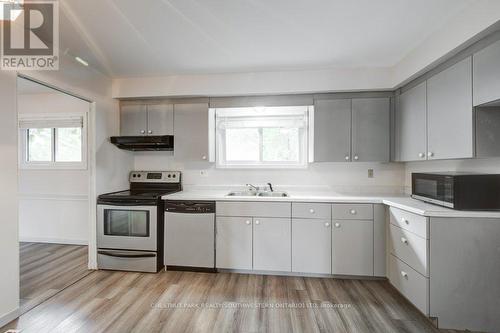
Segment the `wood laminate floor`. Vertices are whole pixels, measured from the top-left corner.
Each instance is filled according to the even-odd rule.
[[[157,274],[95,271],[26,313],[0,330],[17,329],[24,333],[33,332],[222,332],[438,332],[429,322],[386,281],[380,280],[361,281],[324,278],[287,277],[221,273],[163,272]]]
[[[34,307],[53,296],[68,286],[74,283],[92,272],[88,268],[88,263],[87,246],[40,243],[32,243],[22,242],[20,245],[20,298],[21,312],[23,313]]]

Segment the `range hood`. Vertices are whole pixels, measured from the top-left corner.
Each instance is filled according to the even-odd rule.
[[[174,136],[170,135],[164,135],[162,136],[118,136],[110,137],[110,141],[119,148],[122,149],[134,151],[173,151],[174,147]]]

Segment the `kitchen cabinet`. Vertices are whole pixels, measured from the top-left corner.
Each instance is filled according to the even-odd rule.
[[[331,219],[292,219],[292,272],[324,274],[331,274],[331,248],[332,244],[331,225]]]
[[[390,98],[360,98],[352,100],[352,160],[361,162],[370,161],[387,162],[390,158]]]
[[[120,136],[162,135],[173,135],[173,106],[166,104],[151,105],[139,104],[127,104],[121,105],[120,116]]]
[[[253,218],[253,270],[286,271],[291,271],[291,223],[290,219],[278,218]]]
[[[428,159],[437,159],[470,158],[474,156],[474,128],[472,100],[472,58],[468,57],[428,79],[427,84],[427,125],[428,141],[427,155]]]
[[[174,159],[181,161],[207,161],[209,154],[209,122],[208,103],[191,103],[187,104],[174,104],[174,126],[175,130],[174,147]]]
[[[396,122],[396,136],[395,140],[396,144],[397,157],[398,161],[411,161],[426,160],[427,152],[426,114],[427,112],[427,82],[425,81],[402,93],[398,98],[398,108],[395,116]]]
[[[217,217],[216,226],[216,264],[217,268],[228,269],[233,269],[252,270],[252,218],[244,217]]]
[[[473,105],[475,106],[495,101],[500,99],[500,40],[494,43],[477,52],[473,56],[473,92],[474,100]]]
[[[351,99],[334,99],[330,100],[316,100],[314,111],[314,162],[343,162],[351,160]]]
[[[373,276],[374,271],[373,262],[374,249],[373,244],[373,220],[333,220],[332,237],[332,274],[341,275],[352,275]]]

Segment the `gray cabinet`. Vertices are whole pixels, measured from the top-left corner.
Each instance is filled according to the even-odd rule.
[[[291,220],[286,218],[253,218],[253,270],[284,271],[291,272]]]
[[[428,147],[427,151],[428,159],[438,159],[469,158],[474,156],[474,143],[472,93],[472,59],[469,57],[428,79],[427,84],[427,103],[428,107],[427,114]]]
[[[331,248],[332,244],[331,237],[331,219],[292,219],[292,272],[324,274],[331,274]]]
[[[173,135],[173,106],[165,104],[152,105],[136,104],[130,104],[128,105],[122,105],[120,112],[120,135],[125,136],[158,135]]]
[[[498,100],[500,99],[500,40],[481,50],[473,55],[473,75],[474,79],[473,84],[474,106]]]
[[[235,269],[252,270],[252,217],[217,217],[216,226],[216,262],[217,268],[228,269]]]
[[[174,149],[174,155],[176,160],[183,161],[204,161],[208,160],[209,152],[209,124],[208,103],[194,103],[192,104],[174,104],[174,126],[175,130]]]
[[[395,140],[396,144],[397,159],[400,161],[411,161],[426,160],[427,150],[426,115],[427,111],[427,103],[426,80],[418,85],[406,91],[399,96],[398,101],[398,108],[395,116],[396,122],[396,136]]]
[[[352,100],[352,160],[357,161],[375,161],[384,162],[389,161],[390,157],[390,98],[361,98]]]
[[[314,162],[331,162],[350,161],[351,155],[351,99],[335,99],[333,100],[316,100],[314,112]]]
[[[373,240],[373,220],[333,220],[332,237],[332,274],[341,275],[354,275],[373,276],[373,257],[374,253]]]

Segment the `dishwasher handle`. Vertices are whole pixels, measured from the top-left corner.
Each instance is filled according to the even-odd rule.
[[[209,201],[165,201],[165,212],[179,213],[202,214],[215,213],[215,202]]]

